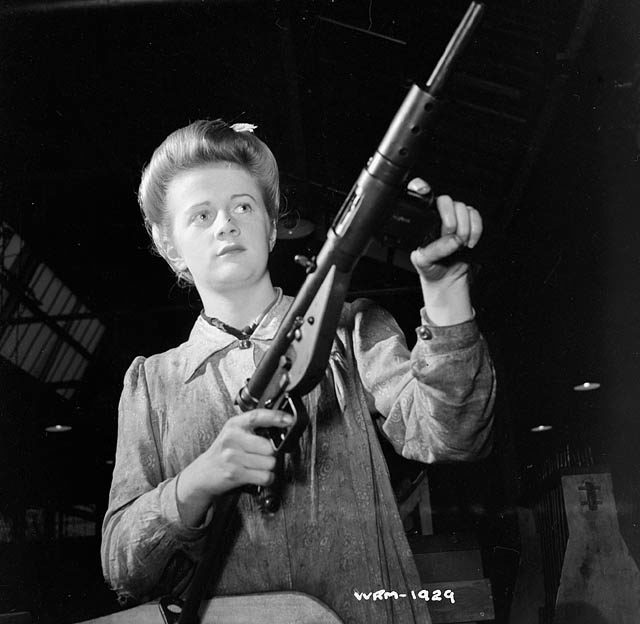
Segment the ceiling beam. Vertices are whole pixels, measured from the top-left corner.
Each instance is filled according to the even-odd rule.
[[[123,8],[154,5],[159,6],[175,5],[176,6],[188,4],[199,5],[208,4],[214,6],[223,6],[257,4],[266,4],[265,0],[140,0],[55,0],[33,1],[11,0],[9,2],[5,2],[0,10],[0,15],[14,15],[36,13],[50,13],[68,10],[104,9]]]
[[[542,150],[554,120],[557,109],[565,93],[573,68],[584,43],[585,39],[593,24],[597,12],[603,0],[584,0],[581,6],[571,34],[564,51],[557,54],[555,59],[561,63],[560,70],[554,78],[549,89],[548,93],[537,119],[535,127],[530,140],[527,145],[524,157],[504,206],[500,229],[504,231],[516,215],[520,203],[525,192],[534,167]]]
[[[60,338],[73,347],[88,360],[92,360],[92,354],[87,351],[84,346],[76,340],[46,314],[40,308],[24,290],[24,286],[20,280],[7,272],[4,274],[0,274],[0,284],[6,288],[18,298],[21,304],[29,310],[33,315],[35,319],[43,323],[50,329]],[[12,325],[12,318],[8,318],[3,321],[4,325]]]

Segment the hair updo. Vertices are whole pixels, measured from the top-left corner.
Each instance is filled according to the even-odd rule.
[[[270,220],[276,221],[278,217],[280,196],[278,167],[274,156],[268,146],[250,131],[237,131],[221,119],[196,121],[171,133],[154,152],[148,165],[143,169],[138,198],[145,225],[157,251],[168,263],[177,275],[179,280],[194,284],[190,271],[180,271],[166,254],[162,241],[170,240],[171,218],[166,208],[166,195],[169,184],[180,173],[215,163],[232,163],[242,168],[256,180]]]

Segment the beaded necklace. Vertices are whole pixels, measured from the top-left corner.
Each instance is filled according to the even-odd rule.
[[[242,329],[238,329],[225,323],[219,319],[214,317],[210,317],[205,314],[204,309],[200,312],[201,317],[208,323],[224,332],[236,337],[240,341],[238,346],[242,349],[248,349],[251,345],[250,337],[268,313],[275,305],[279,301],[281,293],[280,289],[276,288],[277,293],[275,298],[251,325],[246,326]]]

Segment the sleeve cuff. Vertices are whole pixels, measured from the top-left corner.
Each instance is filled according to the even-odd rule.
[[[420,312],[422,325],[416,329],[418,336],[416,348],[427,354],[437,355],[467,348],[473,346],[480,338],[480,332],[475,319],[475,310],[472,318],[467,321],[458,324],[447,326],[438,326],[433,324],[423,307]]]
[[[207,515],[203,524],[197,527],[191,527],[185,524],[182,519],[178,508],[177,491],[178,476],[168,480],[159,485],[162,489],[160,496],[160,507],[162,516],[166,519],[170,532],[175,539],[182,541],[195,541],[203,537],[206,533],[206,529],[210,522],[213,513],[212,508],[209,508]]]

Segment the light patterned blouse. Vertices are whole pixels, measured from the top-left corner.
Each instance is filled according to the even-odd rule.
[[[281,509],[272,516],[262,514],[251,495],[240,496],[237,532],[218,583],[208,594],[223,595],[292,590],[311,594],[332,608],[345,623],[429,622],[425,603],[417,599],[358,600],[354,593],[384,589],[408,594],[421,586],[404,532],[371,413],[379,417],[382,431],[402,456],[426,462],[475,459],[489,453],[495,378],[486,345],[474,320],[450,327],[429,327],[423,310],[420,337],[411,353],[394,318],[371,301],[359,300],[345,306],[324,380],[303,399],[311,419],[288,475]],[[126,374],[120,403],[117,454],[108,508],[103,527],[102,558],[105,577],[123,600],[145,601],[164,593],[183,593],[205,542],[206,527],[190,528],[182,522],[177,508],[176,485],[180,472],[210,446],[228,418],[240,413],[233,401],[269,345],[292,300],[281,295],[243,349],[238,339],[198,318],[187,342],[163,354],[136,358]]]

